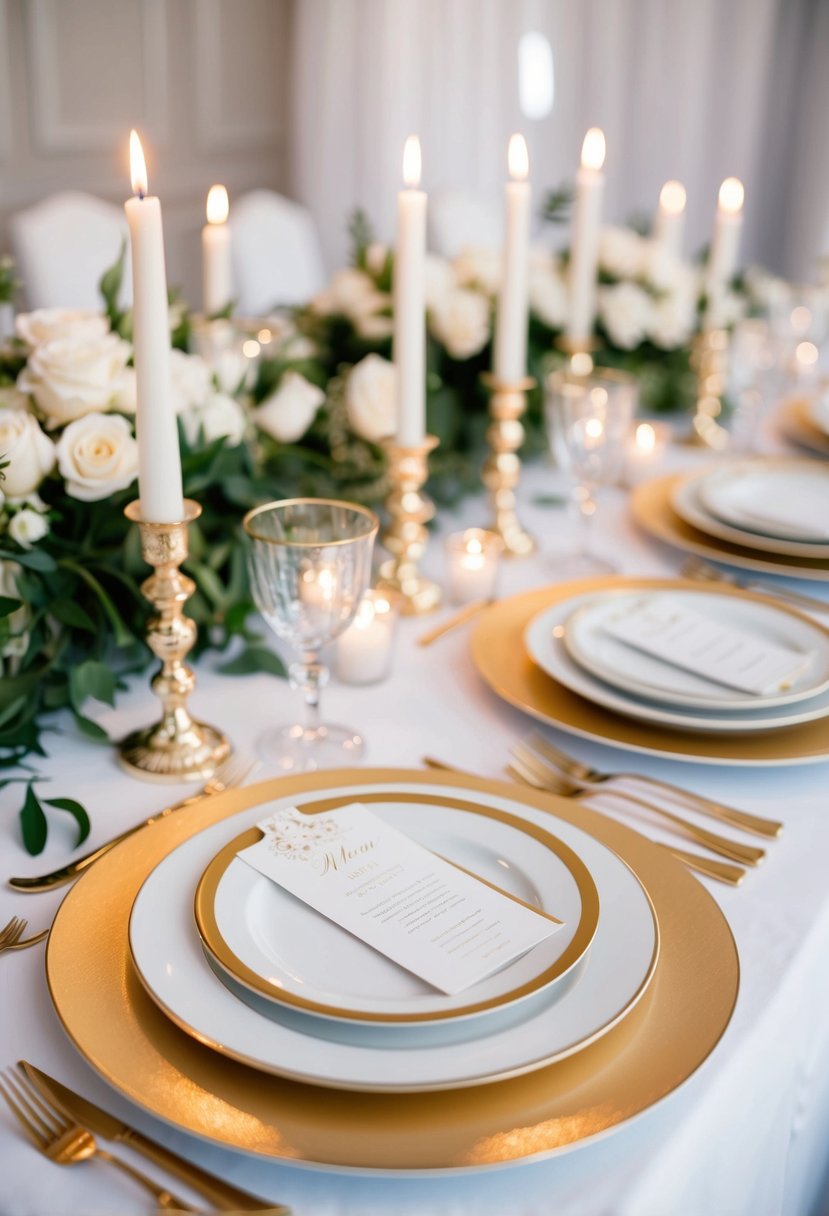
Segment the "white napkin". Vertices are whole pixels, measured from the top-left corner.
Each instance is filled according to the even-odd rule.
[[[603,621],[602,628],[613,637],[672,666],[693,672],[718,684],[758,696],[784,690],[812,663],[813,652],[800,652],[745,633],[680,605],[643,599]]]

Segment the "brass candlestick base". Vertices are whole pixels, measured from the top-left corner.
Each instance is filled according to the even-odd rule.
[[[390,522],[381,541],[393,558],[381,566],[378,586],[398,592],[401,597],[401,612],[405,615],[421,615],[434,610],[440,603],[441,591],[438,585],[422,576],[418,567],[428,539],[428,531],[425,525],[435,514],[434,503],[421,491],[428,474],[428,455],[440,442],[433,436],[426,436],[421,444],[408,446],[389,440],[384,443],[389,459],[389,475],[392,487],[386,501]]]
[[[188,555],[188,525],[199,517],[201,509],[195,501],[185,500],[185,519],[175,523],[147,523],[141,519],[139,500],[130,503],[124,511],[128,519],[138,524],[143,558],[155,570],[140,588],[157,612],[148,623],[148,645],[163,664],[150,683],[153,691],[160,699],[163,707],[161,719],[156,725],[131,733],[119,744],[119,762],[131,774],[144,778],[167,781],[207,781],[231,754],[231,747],[226,737],[214,727],[195,721],[188,711],[186,702],[195,685],[195,676],[183,660],[194,644],[196,633],[195,623],[183,614],[183,606],[195,589],[195,583],[178,569]]]
[[[518,452],[524,440],[525,430],[520,420],[526,408],[526,394],[536,383],[530,376],[513,382],[503,382],[489,374],[484,374],[481,379],[490,391],[490,413],[493,420],[486,433],[486,438],[492,450],[484,465],[482,473],[483,483],[489,491],[494,514],[494,522],[488,526],[501,539],[506,555],[525,556],[535,549],[535,541],[521,526],[516,513],[516,490],[521,476],[521,461]]]
[[[723,450],[729,443],[729,434],[718,420],[722,410],[722,401],[725,389],[728,366],[729,333],[725,329],[712,329],[697,335],[693,342],[691,357],[691,365],[697,376],[697,396],[690,434],[686,442],[696,446],[706,446],[716,450]]]

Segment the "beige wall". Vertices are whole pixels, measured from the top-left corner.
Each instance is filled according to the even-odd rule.
[[[214,181],[225,182],[232,196],[261,185],[285,191],[290,17],[291,0],[0,0],[0,253],[9,249],[7,218],[13,212],[62,189],[81,189],[120,204],[129,194],[128,131],[135,125],[144,136],[152,192],[160,195],[163,204],[169,281],[182,287],[194,306],[200,303],[199,241],[206,191]]]

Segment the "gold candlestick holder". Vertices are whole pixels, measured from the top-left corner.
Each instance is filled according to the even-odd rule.
[[[482,468],[482,481],[489,491],[495,520],[488,527],[501,539],[506,555],[525,556],[535,550],[535,542],[519,522],[516,511],[516,491],[521,475],[521,460],[518,452],[524,440],[525,430],[520,420],[526,408],[526,394],[536,383],[530,376],[511,382],[500,381],[493,375],[485,373],[481,379],[490,392],[490,412],[492,421],[485,435],[492,451]]]
[[[696,374],[697,390],[695,409],[688,442],[697,446],[707,446],[716,450],[723,450],[729,443],[729,432],[719,423],[728,370],[729,334],[726,329],[709,329],[697,335],[693,342],[691,354],[691,366]]]
[[[386,501],[390,522],[382,537],[382,543],[392,558],[381,566],[378,586],[397,592],[401,597],[401,612],[405,615],[421,615],[434,610],[440,603],[441,591],[438,585],[421,574],[417,566],[428,542],[428,531],[425,525],[435,514],[434,503],[421,491],[428,477],[428,455],[439,445],[436,437],[427,435],[418,445],[403,445],[388,439],[384,444],[389,459],[389,476],[392,487]]]
[[[147,624],[147,639],[150,649],[161,661],[161,667],[151,680],[151,688],[162,702],[162,715],[158,724],[129,734],[119,745],[119,762],[132,775],[162,781],[204,781],[209,779],[231,754],[231,747],[227,738],[216,728],[194,720],[187,709],[187,701],[195,686],[195,676],[184,660],[195,642],[197,625],[183,611],[184,605],[196,589],[194,582],[180,571],[180,567],[188,554],[188,526],[201,515],[201,507],[192,500],[184,500],[185,518],[175,523],[144,522],[141,517],[140,502],[135,500],[125,508],[125,516],[139,527],[142,556],[153,569],[152,575],[142,584],[141,591],[156,611]]]

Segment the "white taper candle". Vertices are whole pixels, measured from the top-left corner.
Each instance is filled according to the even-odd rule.
[[[676,258],[681,258],[682,252],[685,220],[686,190],[680,182],[670,179],[662,187],[659,198],[659,204],[653,227],[653,239],[663,246],[665,250]]]
[[[231,233],[227,221],[229,210],[227,190],[223,185],[213,185],[208,193],[206,207],[207,224],[202,228],[203,311],[208,318],[224,311],[232,300],[233,288],[231,253]]]
[[[569,270],[569,316],[567,330],[568,339],[575,345],[587,342],[592,334],[595,313],[602,198],[605,180],[601,171],[605,157],[605,140],[603,132],[598,128],[590,128],[586,134],[583,144],[580,167],[577,176]]]
[[[514,382],[527,375],[528,282],[528,254],[531,208],[531,188],[528,179],[528,153],[523,135],[512,135],[509,145],[508,161],[511,180],[507,182],[505,193],[506,210],[501,283],[498,301],[495,333],[494,374],[500,382]]]
[[[403,162],[403,176],[406,188],[398,194],[398,224],[394,268],[394,323],[393,356],[397,372],[398,415],[397,440],[401,446],[416,446],[422,442],[425,431],[425,297],[426,193],[418,189],[421,172],[420,144],[416,136],[410,136],[405,143]]]

